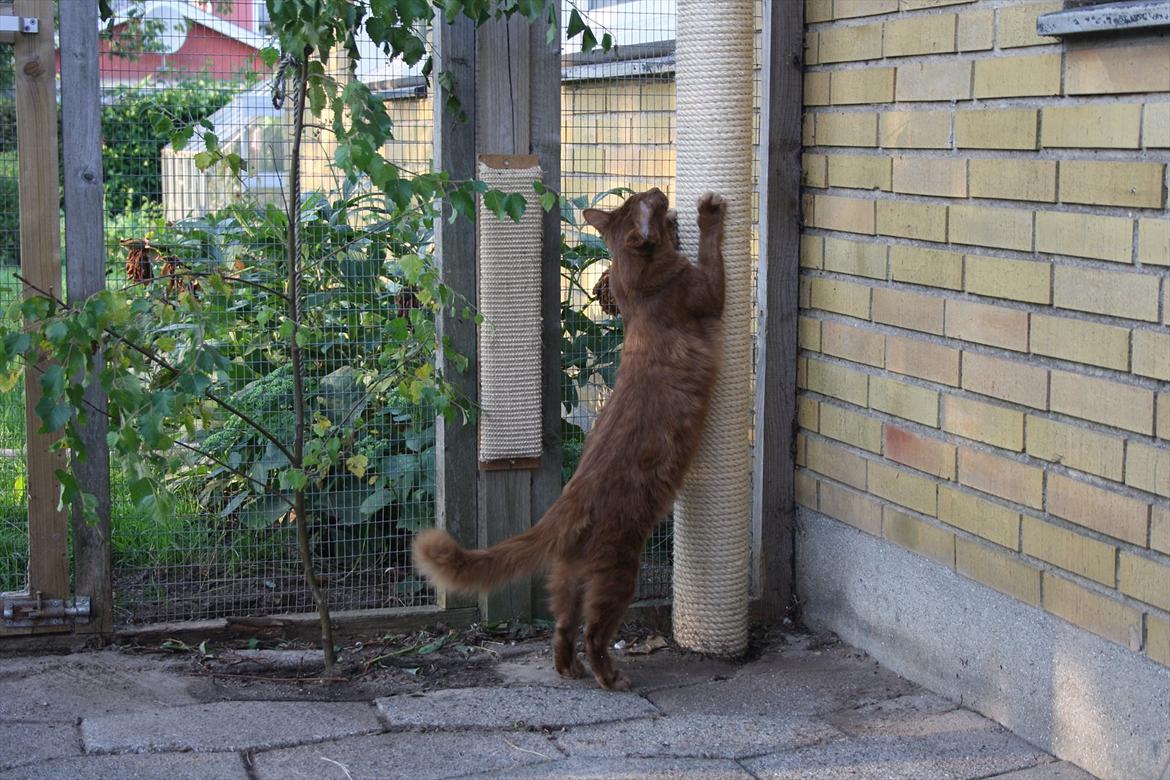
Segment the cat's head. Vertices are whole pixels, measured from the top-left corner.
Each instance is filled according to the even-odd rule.
[[[632,253],[651,258],[659,247],[673,248],[676,232],[671,223],[672,215],[666,195],[657,187],[644,192],[632,195],[618,208],[610,211],[594,208],[586,209],[583,213],[586,222],[597,229],[616,258],[619,253]]]

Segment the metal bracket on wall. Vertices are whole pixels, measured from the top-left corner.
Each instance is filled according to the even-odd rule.
[[[39,33],[39,19],[35,17],[25,17],[0,14],[0,33],[12,33],[35,34]]]
[[[22,628],[70,625],[89,622],[90,614],[90,599],[87,595],[69,599],[46,599],[37,594],[12,594],[0,596],[2,607],[2,625],[6,628]]]

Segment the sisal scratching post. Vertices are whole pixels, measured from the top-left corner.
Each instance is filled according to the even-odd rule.
[[[742,654],[747,647],[749,565],[751,378],[751,265],[753,0],[724,0],[715,12],[706,0],[679,0],[677,14],[676,74],[677,106],[677,204],[682,250],[693,259],[697,257],[696,202],[708,190],[722,195],[727,202],[724,249],[726,276],[726,303],[723,318],[723,358],[702,442],[676,505],[674,529],[673,630],[679,644],[694,651],[725,656]]]
[[[486,322],[479,335],[479,390],[481,413],[479,424],[479,461],[503,467],[525,466],[541,456],[541,336],[542,210],[530,204],[517,224],[509,218],[498,218],[480,203],[478,218],[479,234],[478,267],[478,309]],[[483,155],[478,164],[478,177],[491,189],[532,199],[532,181],[542,179],[536,156]]]

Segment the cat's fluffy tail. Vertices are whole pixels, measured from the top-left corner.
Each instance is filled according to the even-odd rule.
[[[431,529],[416,535],[413,545],[413,556],[416,567],[433,583],[453,591],[468,592],[483,592],[493,589],[519,577],[540,570],[556,552],[558,536],[547,519],[518,535],[484,550],[471,550],[463,548],[445,530]]]

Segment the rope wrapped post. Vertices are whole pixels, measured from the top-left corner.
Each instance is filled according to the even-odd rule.
[[[724,0],[715,12],[706,0],[679,0],[677,10],[676,77],[677,103],[677,204],[682,250],[695,259],[698,245],[695,204],[703,193],[713,190],[728,201],[725,230],[726,303],[723,318],[723,359],[701,445],[676,504],[674,530],[673,627],[676,642],[689,649],[718,656],[741,655],[747,648],[749,569],[751,378],[751,268],[753,0]]]

